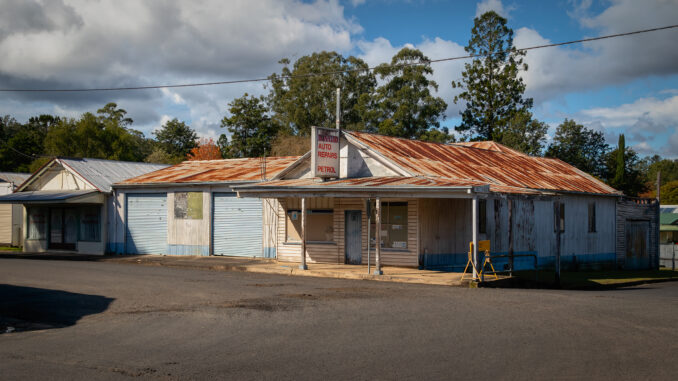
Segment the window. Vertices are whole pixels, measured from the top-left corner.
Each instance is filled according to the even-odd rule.
[[[588,206],[588,232],[596,232],[596,206],[595,202],[591,202]]]
[[[381,202],[381,214],[382,218],[381,225],[381,247],[386,248],[403,249],[407,249],[408,227],[408,206],[407,202]],[[376,217],[375,219],[376,208],[372,208],[371,225],[371,237],[370,242],[373,247],[376,242]]]
[[[28,226],[27,239],[38,240],[43,240],[47,239],[46,237],[47,219],[47,209],[40,207],[29,207],[28,210]]]
[[[560,231],[563,232],[565,231],[565,207],[564,203],[555,202],[554,205],[554,232],[556,232],[556,228],[559,223],[560,227]]]
[[[334,223],[333,218],[334,214],[332,209],[313,209],[307,210],[306,233],[306,238],[307,242],[334,242]],[[301,210],[295,209],[291,209],[287,211],[286,222],[286,242],[301,242]]]
[[[100,208],[96,206],[81,208],[80,213],[80,241],[89,241],[100,242]]]
[[[487,229],[487,200],[481,199],[483,200],[479,200],[478,209],[478,215],[479,219],[478,221],[479,225],[478,229],[480,234],[485,234]]]
[[[203,218],[203,192],[174,192],[174,214],[176,219],[197,219],[199,220]]]

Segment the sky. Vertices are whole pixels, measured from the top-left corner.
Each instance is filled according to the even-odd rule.
[[[280,70],[280,58],[294,59],[323,49],[360,57],[371,66],[386,62],[403,46],[416,47],[431,59],[464,56],[475,17],[491,9],[506,17],[514,33],[514,46],[521,48],[678,24],[678,0],[570,0],[532,1],[484,0],[480,1],[392,0],[258,0],[146,1],[128,0],[0,0],[0,89],[44,89],[141,86],[235,80],[265,77]],[[632,36],[529,51],[524,59],[530,68],[521,74],[526,83],[526,96],[534,98],[534,116],[549,125],[549,140],[557,127],[567,117],[603,133],[610,145],[616,145],[619,133],[642,156],[655,154],[678,159],[678,28]],[[215,137],[228,132],[219,125],[228,112],[228,102],[245,94],[266,94],[264,83],[240,84],[172,89],[80,93],[0,92],[0,115],[10,115],[22,122],[35,115],[46,114],[75,117],[114,101],[134,120],[134,127],[149,136],[167,120],[177,118],[191,125],[201,136]],[[463,105],[452,102],[457,91],[449,83],[460,78],[466,61],[434,63],[432,79],[440,86],[437,94],[448,103],[443,126],[457,126]]]

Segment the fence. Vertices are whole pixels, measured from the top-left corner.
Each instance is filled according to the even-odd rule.
[[[660,244],[660,267],[670,268],[675,271],[678,258],[678,244]]]

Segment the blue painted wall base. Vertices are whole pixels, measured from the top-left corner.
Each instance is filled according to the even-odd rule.
[[[596,254],[565,255],[561,256],[561,268],[565,271],[579,271],[612,269],[616,268],[616,253],[601,253]],[[453,254],[426,254],[420,255],[420,269],[457,272],[462,272],[467,264],[468,257],[468,253],[457,253]],[[519,256],[514,258],[514,271],[535,270],[535,261],[533,256]],[[537,267],[540,269],[553,269],[555,266],[555,256],[541,257],[537,256]],[[492,258],[492,262],[496,271],[502,271],[510,269],[508,256],[507,257]],[[535,252],[514,252],[515,255],[533,255],[538,254]],[[492,252],[491,256],[506,255],[509,253],[503,252]],[[481,264],[484,258],[482,253],[479,253],[478,260]]]

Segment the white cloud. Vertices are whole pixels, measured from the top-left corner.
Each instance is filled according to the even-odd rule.
[[[678,74],[678,49],[675,49],[675,41],[678,36],[678,30],[673,29],[586,43],[567,47],[547,48],[528,51],[525,60],[530,69],[523,75],[527,84],[528,95],[532,96],[539,102],[571,92],[582,91],[612,85],[618,85],[649,76],[664,76]],[[594,16],[581,16],[588,10],[574,12],[583,26],[600,31],[597,35],[604,35],[638,30],[674,24],[678,17],[678,0],[656,1],[652,3],[623,0],[617,0],[603,12]],[[521,28],[516,31],[514,42],[516,47],[526,47],[556,42],[543,37],[538,31],[528,28]]]
[[[501,0],[482,0],[477,4],[475,17],[478,17],[484,13],[490,11],[494,11],[503,17],[508,18],[510,13],[513,8],[509,6],[508,8],[504,6]]]
[[[349,51],[355,45],[351,36],[362,31],[361,25],[344,16],[344,9],[338,0],[317,0],[310,2],[299,0],[234,0],[227,3],[217,0],[194,2],[171,2],[124,0],[4,0],[0,17],[0,88],[61,88],[112,87],[218,81],[265,76],[279,70],[278,61],[284,57],[295,58],[321,50]],[[0,94],[0,109],[13,110],[12,115],[29,117],[37,112],[67,112],[71,115],[95,110],[111,100],[126,109],[135,121],[135,127],[149,134],[160,123],[164,108],[172,104],[186,107],[194,119],[192,125],[202,133],[221,133],[218,124],[229,100],[245,92],[261,93],[261,84],[254,85],[201,87],[196,89],[171,89],[136,92],[62,93],[42,93]]]
[[[578,113],[582,122],[597,129],[605,129],[607,141],[615,141],[617,133],[625,133],[636,150],[642,154],[653,154],[660,153],[669,157],[675,157],[678,153],[678,114],[674,111],[678,109],[678,95],[663,99],[658,99],[653,97],[641,98],[633,102],[615,107],[600,107],[583,110]]]
[[[640,126],[642,129],[656,132],[665,130],[671,127],[678,127],[678,95],[664,99],[659,99],[652,97],[638,99],[632,103],[625,104],[615,107],[601,107],[582,110],[581,114],[590,119],[601,121],[604,127]]]

